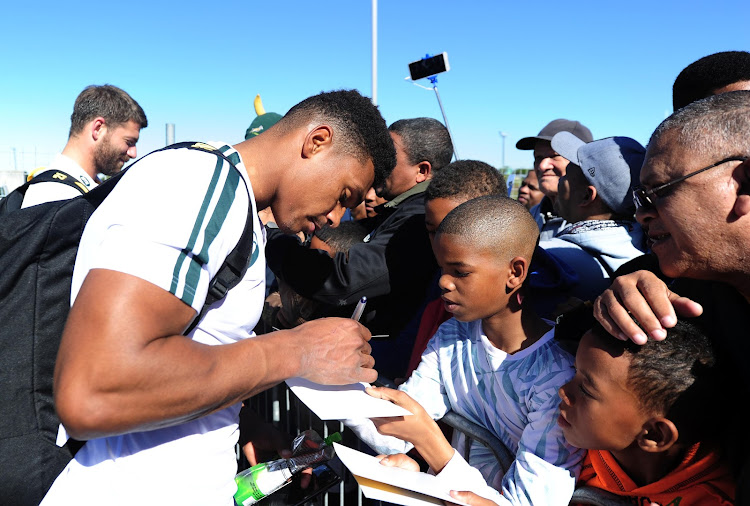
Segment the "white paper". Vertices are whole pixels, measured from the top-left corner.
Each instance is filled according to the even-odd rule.
[[[464,504],[449,495],[450,488],[435,476],[420,472],[414,472],[399,468],[382,466],[377,458],[339,444],[334,442],[336,455],[355,477],[360,485],[365,496],[372,499],[385,501],[406,506],[422,506],[428,504],[443,504],[441,500],[445,500],[457,504]]]
[[[311,410],[322,420],[341,420],[357,418],[389,417],[411,415],[409,411],[388,401],[370,396],[365,391],[368,383],[358,383],[347,385],[320,385],[301,378],[293,378],[286,381],[293,393]]]

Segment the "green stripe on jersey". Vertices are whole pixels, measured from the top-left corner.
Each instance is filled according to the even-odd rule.
[[[230,169],[225,183],[214,211],[203,232],[204,238],[202,250],[197,255],[197,260],[190,263],[186,276],[184,300],[188,305],[192,303],[200,278],[201,267],[208,262],[208,251],[211,244],[218,234],[228,215],[230,209],[232,205],[240,177],[238,171]]]
[[[232,204],[239,179],[238,171],[230,169],[226,181],[221,189],[221,193],[215,209],[207,223],[206,217],[211,200],[216,192],[224,163],[223,159],[218,158],[213,174],[197,216],[189,239],[187,244],[178,257],[173,273],[170,292],[181,299],[188,305],[192,305],[200,276],[200,269],[208,260],[208,249],[218,233]],[[187,261],[189,263],[185,277],[185,283],[182,296],[176,293],[181,280],[180,273],[183,269]],[[194,249],[200,234],[203,233],[204,243],[201,253],[197,254]]]

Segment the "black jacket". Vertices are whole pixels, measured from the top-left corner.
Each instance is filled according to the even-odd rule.
[[[368,297],[367,307],[361,321],[375,335],[386,335],[394,338],[420,314],[437,271],[437,267],[424,224],[424,191],[428,185],[422,182],[383,206],[384,219],[372,232],[366,242],[352,246],[347,255],[338,252],[332,259],[326,253],[303,246],[296,237],[283,234],[277,229],[269,229],[266,250],[267,262],[274,274],[286,282],[301,295],[329,305],[351,307],[363,296]],[[410,349],[404,358],[408,362]]]

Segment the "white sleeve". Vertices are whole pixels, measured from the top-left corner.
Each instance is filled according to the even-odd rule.
[[[405,383],[399,386],[399,390],[406,392],[423,407],[432,418],[436,420],[442,418],[451,408],[451,403],[446,391],[441,371],[440,345],[446,337],[450,339],[451,331],[454,327],[455,321],[449,321],[440,326],[434,336],[429,341],[418,366]],[[450,362],[446,365],[450,368]]]
[[[533,386],[534,392],[530,401],[533,407],[528,416],[528,423],[523,429],[514,461],[504,476],[502,482],[502,494],[511,504],[532,506],[538,504],[567,506],[571,499],[584,454],[583,450],[578,449],[568,444],[557,421],[559,414],[559,397],[555,385],[564,383],[563,379],[570,377],[570,371],[564,368],[557,371],[550,371],[544,387]],[[560,376],[557,381],[553,376]]]
[[[513,481],[519,478],[512,468],[505,476],[513,475],[509,481],[504,480],[502,493],[488,485],[482,475],[478,470],[467,463],[459,453],[455,452],[448,464],[436,476],[452,490],[472,492],[492,501],[501,506],[510,505],[516,506],[523,505],[551,505],[568,506],[574,490],[575,477],[571,483],[569,472],[556,466],[552,466],[533,454],[529,454],[525,468],[547,469],[537,478],[540,488],[544,488],[548,491],[542,496],[533,489],[516,487]],[[524,491],[532,493],[525,495]]]
[[[493,501],[498,504],[508,504],[508,501],[503,498],[501,493],[488,485],[479,471],[467,463],[465,459],[455,450],[451,459],[436,477],[452,490],[459,491],[469,491]]]
[[[421,404],[433,419],[440,419],[450,408],[450,403],[441,382],[439,367],[438,351],[439,347],[438,332],[430,341],[418,367],[406,382],[397,388],[407,393],[416,401]],[[366,418],[343,420],[344,424],[354,431],[358,438],[380,454],[406,453],[413,448],[412,444],[392,436],[386,436],[379,433],[371,420]]]
[[[355,433],[360,440],[364,442],[373,450],[379,454],[390,455],[400,453],[406,453],[413,448],[412,444],[392,436],[387,436],[379,433],[371,419],[363,418],[353,419],[343,420],[343,423]]]

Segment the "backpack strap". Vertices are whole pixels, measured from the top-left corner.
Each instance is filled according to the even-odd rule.
[[[206,313],[211,305],[225,297],[229,290],[236,286],[244,276],[249,266],[252,252],[253,240],[253,229],[254,217],[252,211],[252,201],[249,188],[245,185],[246,190],[248,191],[249,205],[245,226],[240,238],[234,249],[230,252],[221,266],[210,282],[206,299],[202,308],[184,332],[187,336],[197,325]],[[225,160],[234,170],[238,170],[234,163],[218,149],[205,143],[184,142],[171,145],[162,149],[172,149],[183,148],[207,151]]]
[[[12,191],[6,196],[0,199],[0,215],[13,211],[21,209],[26,192],[31,185],[44,182],[54,182],[64,184],[74,188],[82,194],[89,192],[89,189],[73,176],[62,171],[51,169],[39,168],[36,172],[43,170],[38,176],[31,177],[24,183]]]
[[[229,290],[238,284],[246,272],[250,262],[253,242],[253,226],[252,201],[249,188],[245,184],[250,204],[244,230],[235,248],[231,251],[210,282],[206,299],[203,306],[183,334],[188,335],[203,317],[211,305],[224,298]],[[180,142],[152,151],[149,155],[156,152],[174,149],[188,149],[208,152],[226,161],[234,170],[238,170],[234,163],[218,149],[208,144],[197,142]],[[90,201],[94,206],[98,206],[110,192],[119,179],[131,166],[110,178],[97,188],[81,197]]]
[[[44,182],[54,182],[63,184],[75,188],[82,194],[88,193],[89,189],[82,183],[78,179],[63,171],[51,169],[40,173],[27,182],[31,185]]]

